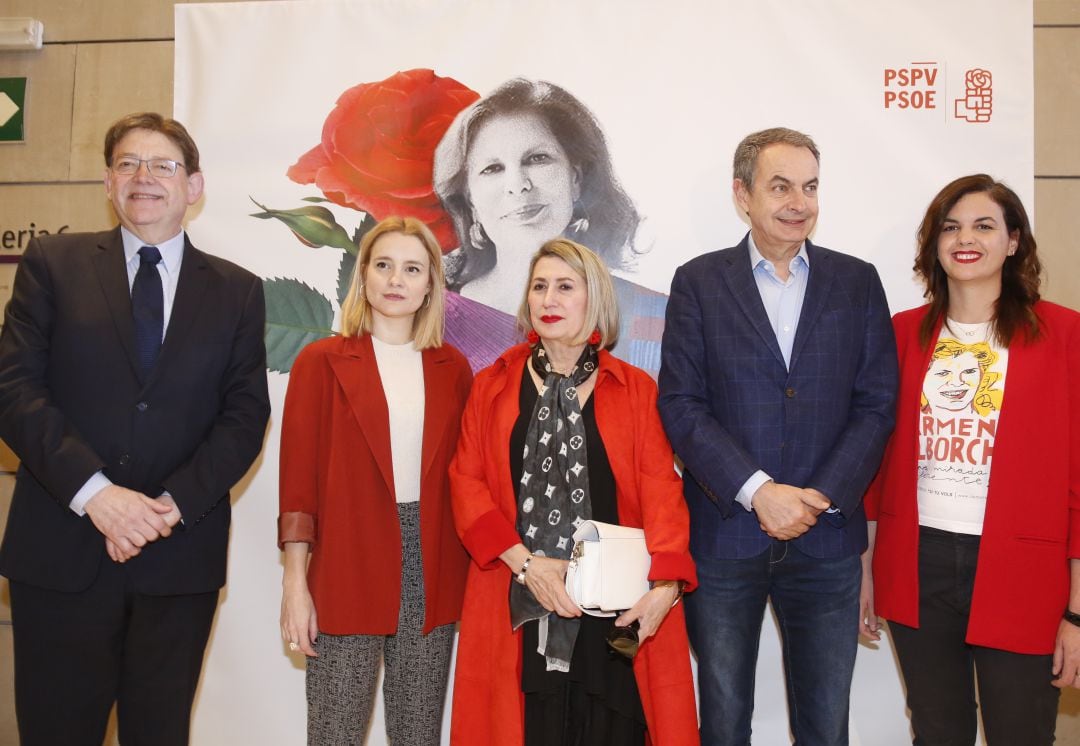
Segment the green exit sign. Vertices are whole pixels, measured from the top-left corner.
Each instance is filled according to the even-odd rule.
[[[24,140],[25,103],[27,83],[27,78],[0,78],[0,142],[20,142]]]

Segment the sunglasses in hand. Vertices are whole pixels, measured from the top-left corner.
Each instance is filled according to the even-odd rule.
[[[640,643],[638,633],[640,626],[638,619],[623,627],[613,626],[606,639],[608,645],[612,650],[632,660],[638,651]]]

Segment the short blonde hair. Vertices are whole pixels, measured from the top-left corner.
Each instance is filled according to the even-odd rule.
[[[382,220],[365,233],[361,241],[349,288],[341,309],[341,336],[349,337],[371,332],[372,326],[371,308],[365,294],[363,280],[376,241],[385,234],[398,233],[418,238],[425,249],[429,262],[429,276],[431,287],[426,300],[413,317],[413,345],[419,350],[442,346],[444,333],[444,291],[445,283],[441,249],[437,239],[423,222],[413,217],[390,216]]]
[[[595,252],[580,244],[565,238],[555,238],[544,243],[531,259],[528,280],[517,316],[518,327],[526,334],[533,330],[529,309],[528,299],[536,264],[543,257],[559,258],[568,264],[572,270],[585,279],[587,294],[587,300],[584,324],[576,343],[584,343],[594,330],[598,330],[601,338],[599,347],[611,350],[618,341],[620,319],[618,304],[611,276],[605,264]]]

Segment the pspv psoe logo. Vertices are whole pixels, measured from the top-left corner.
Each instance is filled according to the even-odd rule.
[[[945,111],[955,119],[971,123],[985,123],[991,120],[993,106],[992,73],[986,69],[974,68],[964,71],[963,80],[954,82],[954,94],[950,95],[947,89],[948,82],[943,72],[943,66],[936,62],[913,62],[908,65],[884,68],[884,108],[888,110]],[[962,85],[962,90],[957,90],[957,85]]]
[[[975,68],[965,71],[965,91],[963,96],[954,100],[955,107],[954,112],[955,118],[978,123],[990,122],[992,112],[992,75],[990,71],[979,68]]]

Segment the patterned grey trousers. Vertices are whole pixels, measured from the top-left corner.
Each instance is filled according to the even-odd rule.
[[[424,618],[424,590],[419,531],[419,502],[398,504],[403,549],[401,601],[397,632],[393,635],[331,635],[320,633],[315,645],[319,657],[307,659],[306,684],[308,711],[308,745],[313,746],[359,746],[365,742],[373,710],[380,656],[385,664],[383,688],[386,728],[389,743],[393,746],[438,746],[453,642],[454,624],[437,627],[428,635],[421,634]]]

